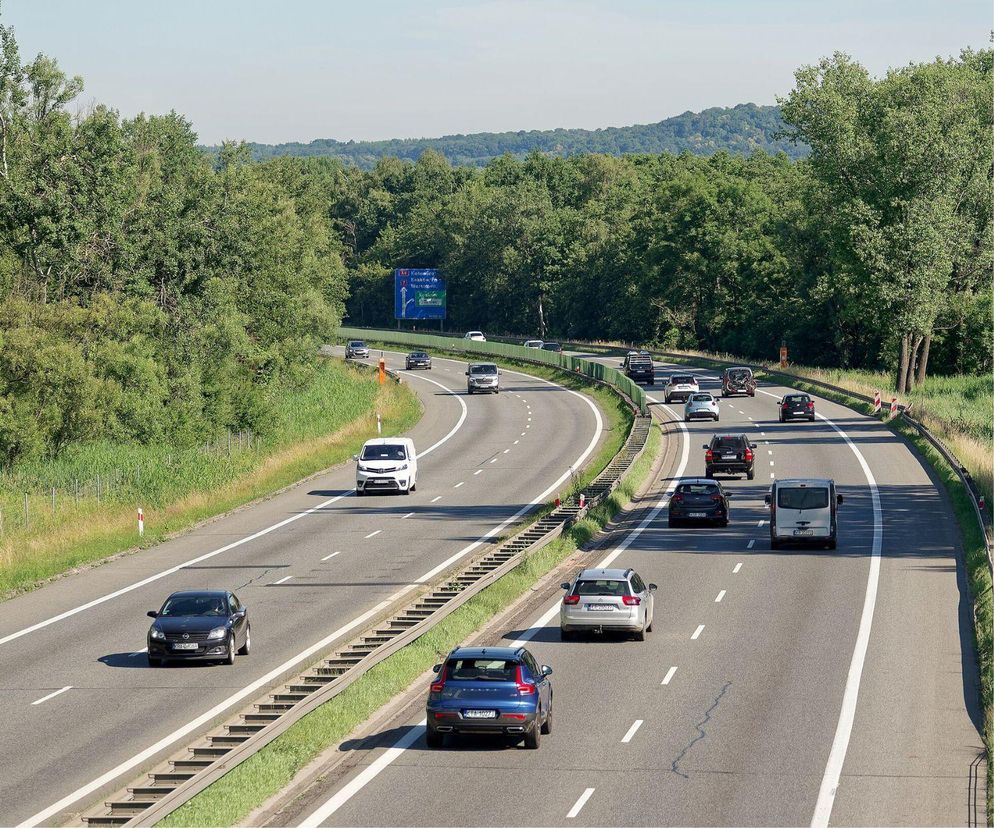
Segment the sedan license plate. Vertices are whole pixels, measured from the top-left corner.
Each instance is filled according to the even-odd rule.
[[[188,643],[184,643],[174,643],[172,646],[174,650],[196,650],[199,646],[195,643],[190,642]]]
[[[587,611],[611,611],[615,608],[611,605],[603,604],[592,604],[587,606]]]
[[[464,714],[465,718],[478,719],[488,719],[497,718],[497,710],[487,710],[471,709],[465,711]]]
[[[704,518],[707,514],[703,512],[691,512],[690,514],[689,512],[689,517],[694,518]]]
[[[809,529],[795,529],[792,533],[796,536],[809,536],[813,534],[813,530]]]

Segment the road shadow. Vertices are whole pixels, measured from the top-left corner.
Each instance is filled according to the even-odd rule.
[[[523,743],[523,735],[518,737],[506,735],[492,734],[458,735],[447,734],[442,748],[428,748],[423,733],[414,743],[408,746],[406,750],[435,752],[441,750],[464,752],[492,752],[496,750],[525,750]],[[339,752],[371,751],[391,747],[411,730],[411,726],[401,726],[387,729],[362,739],[345,740],[339,747]]]

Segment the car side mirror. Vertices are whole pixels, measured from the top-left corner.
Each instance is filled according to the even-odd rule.
[[[236,619],[243,619],[246,615],[246,611],[243,607],[243,609],[239,610],[234,613],[232,617]]]
[[[569,590],[570,588],[570,583],[566,582],[562,582],[564,583],[561,583],[561,588],[565,590]]]
[[[157,618],[158,616],[158,612],[154,610],[151,610],[146,613],[148,617],[153,618]]]
[[[439,673],[442,667],[441,663],[433,665],[432,670],[433,673]]]
[[[703,443],[702,448],[706,450],[709,449],[709,445],[708,444],[704,444]]]
[[[771,496],[772,495],[768,494],[764,496],[764,501],[765,505],[770,506],[771,504]]]
[[[654,583],[651,583],[648,585],[649,591],[655,592],[659,587]]]
[[[465,374],[467,376],[469,376],[469,371],[466,371]]]
[[[353,463],[354,462],[358,462],[359,460],[359,456],[360,455],[356,454],[352,456]]]
[[[553,671],[551,667],[547,665],[541,665],[541,674],[544,676],[548,676],[552,675]]]
[[[726,499],[732,499],[735,495],[731,492],[725,492],[724,495]]]
[[[837,505],[842,505],[844,499],[842,495],[838,494],[836,499],[837,501]]]
[[[751,449],[755,449],[758,447],[756,443],[750,443],[749,445]]]

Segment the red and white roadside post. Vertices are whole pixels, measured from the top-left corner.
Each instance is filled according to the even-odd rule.
[[[878,389],[876,392],[875,390],[873,405],[874,406],[873,411],[874,415],[879,415],[881,411],[882,406],[881,399],[881,393]]]
[[[144,520],[143,509],[139,507],[137,511],[137,519],[138,533],[140,537],[144,535]]]
[[[896,396],[891,398],[889,415],[887,419],[892,420],[899,414],[898,399]]]
[[[580,493],[579,498],[579,508],[581,509],[585,508],[586,504],[586,499],[584,493]]]

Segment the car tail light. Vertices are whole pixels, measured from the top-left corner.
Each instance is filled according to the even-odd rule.
[[[536,685],[524,681],[520,663],[516,668],[516,685],[519,695],[530,695],[536,693]]]
[[[444,688],[446,676],[447,666],[443,666],[439,674],[439,677],[437,681],[431,683],[430,688],[430,692],[436,693],[441,692]]]
[[[641,603],[641,599],[637,596],[622,596],[622,600],[625,606],[639,606]]]
[[[517,720],[522,721],[526,719],[526,714],[508,713],[504,713],[503,715],[505,719]]]
[[[434,713],[435,720],[443,719],[447,719],[458,718],[458,713],[454,712],[438,712]]]
[[[716,494],[717,495],[712,495],[711,498],[713,502],[721,502],[722,499],[721,496]]]
[[[579,603],[580,597],[579,595],[565,595],[563,601],[563,603],[567,605],[575,605]]]
[[[748,462],[753,460],[753,454],[752,449],[746,448],[744,456],[744,460]]]
[[[809,401],[807,404],[807,408],[812,410],[814,409],[814,405],[813,401]]]
[[[679,503],[684,501],[682,500],[684,499],[682,494],[674,494],[671,498],[671,502]]]
[[[782,404],[782,408],[783,410],[787,410],[789,408],[789,404],[785,402],[785,403]]]
[[[713,451],[707,448],[705,458],[706,463],[713,463]]]

